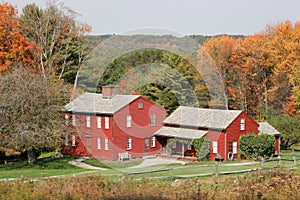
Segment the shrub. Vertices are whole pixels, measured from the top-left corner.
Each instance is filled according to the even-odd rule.
[[[246,159],[251,159],[268,158],[274,154],[275,141],[275,137],[272,135],[268,135],[263,133],[259,135],[253,134],[242,135],[239,140],[239,149],[240,153],[246,157]]]
[[[199,161],[202,160],[209,158],[210,148],[210,140],[206,138],[202,138],[204,137],[198,139],[194,139],[192,142],[192,143],[194,147],[196,154],[197,158]]]

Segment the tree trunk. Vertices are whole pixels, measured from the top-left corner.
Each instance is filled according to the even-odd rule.
[[[27,150],[28,164],[34,164],[32,163],[36,162],[37,158],[36,150],[34,149],[30,149],[32,150]]]
[[[0,151],[0,163],[3,163],[1,162],[5,163],[6,156],[4,151]]]

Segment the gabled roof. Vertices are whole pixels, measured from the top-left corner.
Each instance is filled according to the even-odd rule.
[[[195,129],[182,128],[168,127],[165,126],[163,127],[157,131],[154,135],[158,136],[171,137],[182,139],[197,139],[203,137],[208,131],[199,130]]]
[[[167,124],[174,125],[184,126],[197,127],[211,129],[223,130],[227,128],[242,112],[241,110],[230,110],[208,109],[191,107],[181,106],[175,110],[168,118],[164,120],[164,124],[167,125]]]
[[[102,114],[113,114],[136,99],[140,97],[140,95],[116,95],[110,98],[102,98],[102,94],[94,93],[84,93],[77,98],[72,101],[65,106],[64,107],[64,111],[68,112],[81,113]]]
[[[261,123],[257,123],[259,124],[259,129],[258,127],[259,134],[261,133],[265,133],[269,135],[278,135],[282,134],[271,125],[267,122],[259,122]]]

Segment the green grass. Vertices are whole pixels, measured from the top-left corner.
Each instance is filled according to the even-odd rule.
[[[65,155],[64,157],[55,159],[50,157],[38,159],[37,162],[31,165],[28,164],[27,161],[21,161],[19,162],[0,165],[0,179],[7,178],[11,178],[30,177],[35,178],[45,176],[64,175],[82,172],[88,170],[79,168],[68,163],[70,160],[74,160],[75,157]]]
[[[128,161],[116,161],[102,160],[95,158],[89,158],[83,161],[83,162],[90,165],[103,168],[112,169],[121,169],[130,167],[138,165],[144,160],[142,159],[135,159]]]

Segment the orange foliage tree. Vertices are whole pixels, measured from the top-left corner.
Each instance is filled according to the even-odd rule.
[[[3,72],[15,66],[28,66],[32,67],[32,57],[30,51],[32,45],[30,42],[26,41],[24,36],[21,31],[19,24],[19,20],[17,16],[17,9],[11,5],[7,3],[2,3],[0,6],[0,72]]]

